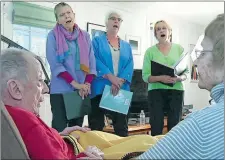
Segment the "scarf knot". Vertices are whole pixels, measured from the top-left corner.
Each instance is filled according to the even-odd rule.
[[[54,33],[56,38],[56,49],[57,49],[56,53],[57,61],[60,63],[64,62],[64,61],[71,52],[71,51],[67,43],[67,39],[69,41],[75,41],[76,45],[76,56],[77,58],[75,62],[80,64],[75,64],[75,69],[77,70],[81,70],[87,73],[91,72],[90,71],[89,66],[89,45],[86,36],[83,31],[79,28],[77,24],[74,25],[74,29],[72,33],[68,32],[62,25],[56,24],[56,25],[53,30]]]

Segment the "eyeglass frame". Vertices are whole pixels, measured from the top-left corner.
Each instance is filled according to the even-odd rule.
[[[122,18],[118,18],[111,16],[113,17],[108,18],[108,20],[113,20],[114,22],[117,18],[118,22],[122,23],[123,21],[123,19]]]
[[[201,57],[205,55],[205,53],[213,52],[213,50],[199,50],[199,49],[194,49],[194,53],[195,53],[196,59],[195,60],[199,59],[200,55]],[[198,55],[197,52],[200,52],[200,54]],[[201,55],[203,55],[201,56]]]

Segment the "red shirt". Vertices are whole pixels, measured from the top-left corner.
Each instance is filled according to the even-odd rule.
[[[74,79],[73,78],[71,74],[68,73],[70,72],[64,71],[66,72],[62,72],[58,75],[61,77],[68,83],[70,84]],[[91,84],[92,80],[93,82],[94,75],[92,74],[88,74],[87,76],[86,74],[85,82],[86,84],[86,82]]]
[[[56,130],[47,126],[40,118],[36,116],[32,113],[23,109],[24,108],[16,107],[6,106],[6,108],[13,119],[19,131],[26,146],[29,155],[31,159],[76,159],[76,158],[72,144],[69,144],[64,141]],[[86,155],[82,153],[77,156],[79,157],[83,157]]]

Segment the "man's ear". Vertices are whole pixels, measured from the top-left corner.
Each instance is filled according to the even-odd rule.
[[[22,86],[20,82],[16,80],[10,79],[9,81],[8,79],[7,86],[9,93],[13,99],[20,100],[22,99]]]

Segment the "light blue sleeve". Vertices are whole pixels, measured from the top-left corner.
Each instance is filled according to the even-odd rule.
[[[131,47],[130,45],[126,45],[128,46],[128,50],[129,58],[126,65],[125,66],[123,71],[119,76],[119,77],[124,79],[127,81],[125,82],[131,83],[133,74],[134,67],[133,56],[132,52]]]
[[[102,58],[99,51],[100,49],[98,43],[99,43],[97,38],[94,38],[92,41],[92,42],[94,53],[96,60],[96,64],[97,76],[100,77],[106,74],[110,74],[111,72],[107,66],[101,61],[101,57]]]
[[[90,46],[89,51],[89,62],[90,74],[92,74],[96,75],[97,74],[96,71],[96,61],[93,48],[89,33],[87,33],[86,38],[88,42],[89,48]]]
[[[202,141],[202,137],[204,137],[197,122],[192,118],[187,118],[181,122],[176,126],[160,140],[151,148],[147,151],[138,157],[136,158],[141,160],[146,159],[196,159],[196,157],[201,157],[201,153],[199,153],[199,152],[201,146],[200,145]]]
[[[57,61],[56,54],[56,39],[55,39],[53,31],[50,31],[47,38],[46,47],[46,57],[48,62],[50,66],[51,72],[53,73],[51,73],[54,77],[58,76],[61,72],[67,71],[66,70],[62,63],[58,63]]]

